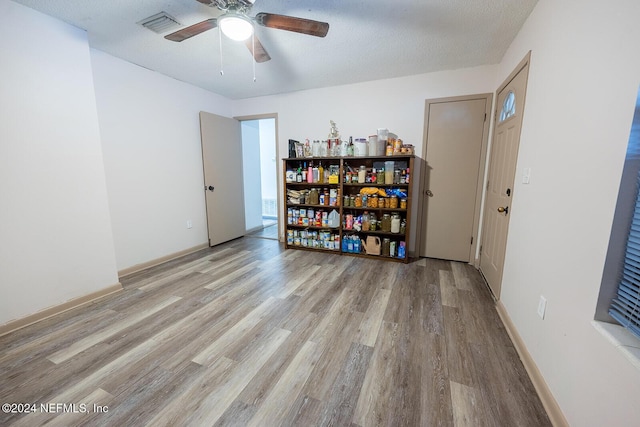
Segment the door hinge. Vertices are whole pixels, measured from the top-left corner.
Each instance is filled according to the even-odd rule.
[[[485,112],[484,115],[484,120],[482,121],[486,122],[487,118],[487,114]]]
[[[489,190],[489,186],[490,182],[491,181],[487,180],[486,188],[487,192]]]
[[[473,240],[474,242],[473,236],[471,236],[470,243],[472,246],[473,244]]]
[[[479,255],[483,254],[482,253],[483,247],[481,244],[479,251]]]

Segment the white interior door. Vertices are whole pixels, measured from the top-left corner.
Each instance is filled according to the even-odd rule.
[[[213,246],[245,235],[244,196],[243,192],[242,149],[240,122],[234,119],[220,116],[200,111],[200,119],[207,216],[209,244]]]
[[[434,258],[472,262],[475,257],[473,239],[479,213],[481,179],[481,159],[486,140],[486,128],[487,106],[490,102],[488,95],[472,99],[444,100],[440,102],[427,102],[426,167],[423,186],[426,190],[423,198],[422,217],[422,230],[420,256]]]
[[[491,150],[486,198],[485,202],[480,261],[480,268],[495,297],[499,300],[503,272],[510,215],[512,214],[511,207],[519,143],[527,82],[529,61],[527,56],[498,92],[493,141]]]

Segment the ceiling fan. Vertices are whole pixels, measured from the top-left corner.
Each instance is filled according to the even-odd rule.
[[[217,27],[228,37],[238,41],[244,41],[257,63],[266,62],[271,58],[253,32],[254,28],[253,23],[266,27],[306,34],[318,37],[325,37],[329,28],[328,23],[278,14],[264,13],[259,13],[254,17],[247,16],[255,0],[196,0],[201,3],[211,7],[216,7],[225,12],[217,18],[212,18],[179,30],[166,36],[167,40],[180,42],[204,32]]]

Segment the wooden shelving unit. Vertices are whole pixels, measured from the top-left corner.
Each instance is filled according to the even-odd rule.
[[[396,155],[392,156],[354,157],[285,158],[283,164],[285,212],[287,213],[285,248],[312,250],[403,262],[408,262],[408,255],[411,220],[411,208],[412,200],[411,187],[414,159],[414,155]],[[314,165],[322,164],[324,168],[337,167],[338,178],[331,182],[296,182],[297,170],[308,166],[312,161]],[[365,212],[374,214],[378,222],[386,215],[397,214],[405,225],[402,232],[383,231],[377,222],[375,230],[363,230],[357,221]],[[365,167],[365,174],[371,174],[374,168],[377,172],[393,161],[393,178],[399,182],[379,184],[376,177],[375,182],[362,183],[349,181],[349,176],[357,178],[361,166]],[[351,206],[351,199],[356,199],[361,192],[371,192],[373,188],[378,190],[378,206]],[[324,194],[325,189],[337,195],[326,204],[308,203],[307,196],[313,188]],[[385,195],[400,192],[405,195],[406,207],[401,208],[399,196],[397,207],[380,206],[380,199],[389,200],[393,197],[382,197],[383,191]],[[328,214],[335,210],[339,218],[337,226],[331,227],[326,224],[316,222],[319,217],[322,221],[322,213]],[[371,252],[376,252],[378,238],[380,241],[380,255],[375,255],[367,252],[362,244],[370,235],[373,245]],[[292,199],[288,194],[304,194],[304,201]],[[396,170],[410,172],[404,175],[400,174],[396,176]],[[408,176],[410,182],[402,182],[402,178]],[[346,204],[345,196],[349,196],[349,205]],[[309,217],[311,211],[313,219]]]

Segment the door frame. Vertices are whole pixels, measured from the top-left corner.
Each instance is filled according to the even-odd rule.
[[[280,211],[281,205],[280,184],[284,179],[281,175],[281,171],[278,165],[280,164],[277,159],[280,159],[279,148],[279,136],[278,113],[263,113],[265,114],[260,114],[240,116],[234,116],[233,118],[239,121],[245,121],[265,119],[274,119],[275,121],[276,167],[276,184],[277,188],[276,195],[276,203],[278,207],[278,217],[277,221],[278,233],[278,241],[283,242],[284,236],[282,232],[282,219],[286,212]]]
[[[482,99],[486,99],[485,110],[486,117],[483,131],[481,151],[480,155],[478,173],[473,225],[472,233],[473,241],[471,245],[469,263],[477,266],[479,261],[478,252],[479,244],[478,246],[481,220],[486,169],[486,160],[492,116],[494,97],[494,93],[481,93],[468,95],[449,97],[426,99],[425,104],[423,135],[423,142],[420,165],[419,191],[417,193],[420,198],[418,205],[416,228],[416,241],[415,246],[416,256],[419,256],[422,245],[424,226],[423,222],[424,218],[427,187],[428,173],[426,160],[427,156],[428,144],[429,115],[431,105],[444,103]]]

